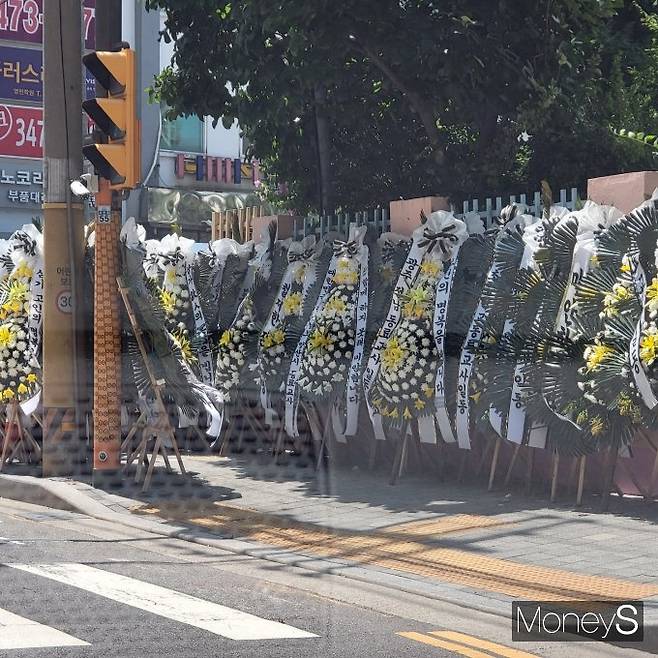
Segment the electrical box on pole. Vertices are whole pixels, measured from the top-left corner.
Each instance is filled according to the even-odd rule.
[[[129,48],[124,48],[113,52],[98,51],[90,53],[82,58],[84,64],[100,86],[106,91],[106,97],[99,97],[83,102],[83,109],[96,125],[96,143],[83,146],[84,156],[91,162],[99,175],[109,181],[111,190],[130,190],[138,186],[140,174],[140,128],[137,116],[137,105],[135,51]]]

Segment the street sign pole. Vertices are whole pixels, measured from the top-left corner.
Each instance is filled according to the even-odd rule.
[[[94,307],[94,432],[93,485],[101,487],[119,480],[121,435],[120,411],[121,407],[121,328],[120,301],[116,280],[119,273],[119,238],[121,226],[121,194],[110,189],[109,182],[101,177],[99,181],[99,191],[96,197]],[[96,23],[96,49],[109,52],[121,39],[121,0],[107,0],[97,4]],[[97,96],[102,97],[106,90],[97,83]]]
[[[119,274],[119,240],[121,224],[121,198],[112,192],[107,181],[101,178],[99,182],[99,192],[96,196],[97,212],[95,226],[94,325],[94,436],[93,482],[95,486],[100,486],[105,482],[116,479],[120,467],[121,427],[120,419],[121,397],[121,330],[119,298],[116,281]]]
[[[43,476],[74,474],[79,471],[82,460],[81,428],[86,392],[81,383],[84,361],[79,287],[82,281],[84,216],[82,204],[73,202],[69,182],[82,174],[82,77],[80,69],[82,30],[81,4],[79,0],[44,2],[44,60],[48,62],[44,72],[44,155],[45,177],[44,230],[44,314],[43,347],[43,405],[44,409]]]

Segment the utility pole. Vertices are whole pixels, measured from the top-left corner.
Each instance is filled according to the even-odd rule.
[[[82,345],[81,303],[80,286],[82,278],[84,216],[82,204],[73,201],[69,182],[82,174],[82,71],[81,67],[82,21],[80,0],[49,0],[44,3],[44,155],[45,181],[44,226],[44,311],[43,346],[43,405],[44,409],[43,476],[72,474],[79,471],[81,463],[81,438],[83,393],[80,384],[84,361]]]
[[[110,190],[108,181],[100,177],[99,191],[96,196],[97,214],[95,229],[95,247],[96,259],[94,289],[94,439],[93,486],[102,486],[106,483],[111,484],[117,479],[120,467],[121,426],[120,421],[121,389],[121,324],[120,305],[116,279],[119,273],[119,240],[121,225],[122,196],[120,192]],[[122,0],[104,0],[96,4],[96,51],[110,51],[122,41]],[[105,96],[106,90],[97,83],[97,97]]]

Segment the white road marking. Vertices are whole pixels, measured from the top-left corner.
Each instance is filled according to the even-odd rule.
[[[25,564],[7,563],[6,566],[51,579],[172,620],[190,625],[233,640],[258,640],[304,638],[318,637],[313,634],[285,624],[268,620],[202,599],[125,576],[76,563],[42,564]]]
[[[71,646],[88,646],[88,643],[49,626],[43,625],[0,608],[0,651],[31,648],[49,648]]]

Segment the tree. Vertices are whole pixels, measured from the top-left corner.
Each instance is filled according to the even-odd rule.
[[[502,192],[515,185],[532,184],[564,165],[552,153],[558,145],[561,157],[569,147],[585,155],[592,140],[598,141],[599,161],[614,166],[617,141],[608,132],[609,118],[600,107],[616,55],[621,55],[610,34],[615,21],[630,27],[638,45],[647,33],[630,0],[546,0],[530,3],[525,0],[347,0],[337,3],[326,0],[243,0],[236,2],[205,0],[147,0],[147,7],[167,10],[162,38],[175,41],[174,64],[155,81],[154,95],[170,105],[172,113],[208,115],[231,124],[237,118],[251,145],[251,154],[259,158],[273,182],[285,182],[285,198],[301,210],[339,206],[357,207],[403,195],[437,192],[457,197],[479,191]],[[572,184],[597,173],[586,156],[570,172]],[[528,144],[516,139],[525,130],[533,136]],[[631,52],[642,62],[641,48],[635,44]],[[620,74],[624,85],[629,84],[625,68]]]

